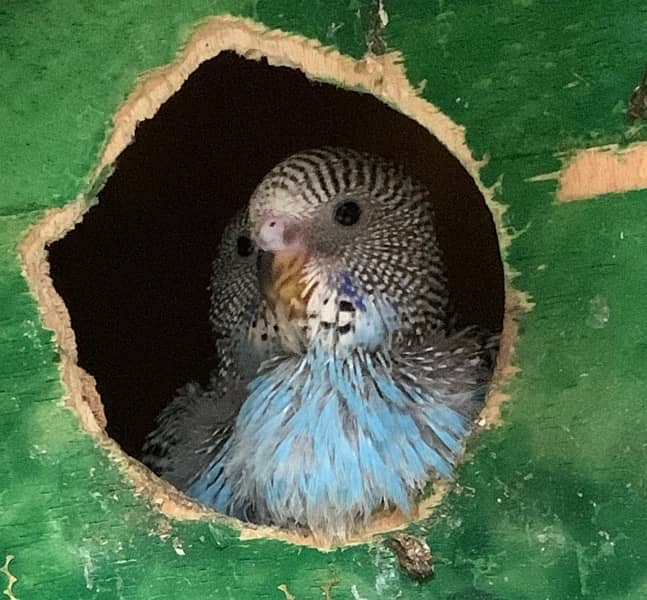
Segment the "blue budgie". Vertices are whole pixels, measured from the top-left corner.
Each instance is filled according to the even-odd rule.
[[[307,528],[321,538],[341,541],[365,527],[376,510],[397,508],[410,515],[417,495],[433,477],[451,478],[473,424],[482,406],[491,368],[493,341],[475,329],[452,333],[445,267],[434,229],[433,199],[425,187],[407,176],[400,166],[370,155],[344,149],[328,148],[297,153],[276,166],[260,183],[249,202],[252,236],[262,250],[258,260],[260,296],[273,314],[282,339],[299,342],[281,345],[283,352],[263,365],[247,387],[247,395],[237,416],[222,427],[215,423],[207,455],[187,488],[187,493],[212,508],[255,522]]]
[[[214,375],[217,387],[222,385],[223,379],[248,381],[256,372],[261,362],[279,353],[284,344],[289,345],[289,340],[281,341],[274,313],[260,293],[257,269],[259,258],[258,247],[251,238],[247,208],[240,210],[224,230],[212,268],[210,288],[210,306],[209,319],[219,359],[218,369]]]

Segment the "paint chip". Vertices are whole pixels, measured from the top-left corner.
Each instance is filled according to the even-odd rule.
[[[18,581],[17,577],[10,573],[9,568],[10,563],[15,557],[12,555],[7,555],[3,566],[0,570],[6,576],[8,581],[7,586],[3,592],[10,600],[18,600],[13,593],[13,588],[14,584]]]
[[[181,542],[178,538],[174,538],[172,542],[172,543],[174,550],[178,556],[185,556],[186,554],[182,546]]]
[[[566,164],[559,175],[559,189],[557,195],[557,200],[565,202],[590,198],[604,194],[615,193],[620,193],[647,188],[647,143],[640,142],[621,149],[616,145],[606,146],[588,149],[580,152]]]
[[[285,599],[288,600],[296,600],[295,596],[289,592],[286,584],[280,584],[280,585],[276,587],[285,594]]]

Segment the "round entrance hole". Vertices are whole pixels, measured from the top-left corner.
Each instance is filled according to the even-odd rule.
[[[150,121],[139,123],[134,142],[119,156],[114,173],[100,192],[97,203],[74,230],[48,248],[52,279],[69,312],[77,343],[79,365],[95,377],[107,419],[107,432],[125,451],[138,459],[144,438],[155,426],[155,417],[173,397],[175,390],[189,381],[206,382],[216,360],[208,322],[210,267],[224,224],[247,200],[261,178],[279,161],[298,150],[327,145],[342,146],[375,153],[403,164],[407,171],[427,184],[435,199],[440,241],[448,263],[450,291],[462,325],[475,324],[500,332],[504,307],[504,282],[498,242],[492,217],[474,181],[452,154],[424,128],[371,96],[308,80],[300,71],[242,58],[227,51],[201,65]]]

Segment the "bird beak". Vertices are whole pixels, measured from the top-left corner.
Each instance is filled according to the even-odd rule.
[[[305,287],[303,269],[308,259],[308,252],[302,227],[295,218],[285,215],[268,214],[260,220],[260,224],[255,230],[256,242],[260,249],[258,263],[260,289],[272,308],[292,319],[305,316],[307,300],[303,297]]]

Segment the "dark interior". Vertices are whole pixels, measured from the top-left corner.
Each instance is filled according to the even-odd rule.
[[[424,128],[369,95],[310,81],[297,69],[271,67],[264,61],[249,61],[229,52],[204,63],[154,117],[138,126],[134,142],[120,156],[115,171],[99,194],[99,203],[87,213],[82,223],[49,248],[53,281],[69,310],[78,345],[80,365],[96,378],[108,421],[108,432],[130,454],[138,457],[144,437],[154,426],[154,418],[172,398],[175,389],[191,380],[206,381],[215,358],[207,320],[210,266],[224,222],[246,201],[263,175],[280,160],[300,149],[325,145],[341,145],[376,153],[403,163],[413,175],[425,180],[435,195],[441,240],[449,266],[451,291],[464,324],[476,323],[498,331],[501,327],[504,299],[502,268],[493,220],[477,187],[456,159]]]

